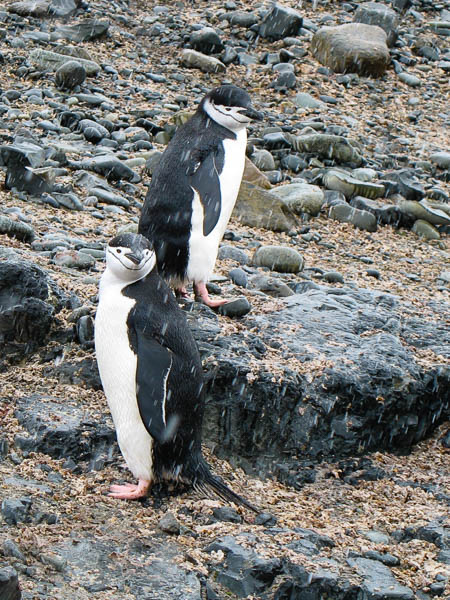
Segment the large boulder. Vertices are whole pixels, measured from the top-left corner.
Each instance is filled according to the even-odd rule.
[[[234,210],[233,215],[241,224],[251,227],[258,227],[275,231],[290,231],[296,227],[296,220],[294,214],[288,210],[281,200],[269,192],[261,188],[246,181],[242,181]]]
[[[380,77],[384,74],[390,62],[390,56],[387,44],[387,37],[385,31],[377,26],[358,23],[350,23],[342,25],[322,27],[315,33],[311,41],[311,51],[318,61],[338,73],[353,72],[368,76]]]

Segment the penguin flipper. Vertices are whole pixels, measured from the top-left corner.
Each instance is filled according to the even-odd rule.
[[[224,152],[221,143],[216,149],[203,156],[191,176],[191,186],[198,194],[204,211],[203,230],[203,236],[209,235],[216,225],[219,219],[221,210],[221,193],[219,175],[222,171],[224,162]]]
[[[161,443],[169,441],[174,435],[177,423],[173,423],[173,419],[166,419],[166,403],[170,398],[170,392],[167,388],[167,382],[173,362],[173,356],[171,351],[162,345],[154,338],[149,337],[141,333],[137,333],[137,339],[138,361],[136,375],[136,392],[138,407],[143,423],[150,435]]]

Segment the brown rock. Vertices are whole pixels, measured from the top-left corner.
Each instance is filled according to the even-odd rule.
[[[253,164],[251,160],[246,157],[245,162],[245,166],[243,176],[243,180],[261,188],[267,189],[271,189],[271,184],[268,178]]]
[[[334,27],[322,27],[314,35],[311,42],[311,50],[314,56],[324,65],[338,73],[351,72],[378,77],[383,75],[390,61],[390,56],[386,41],[386,34],[381,27],[359,23],[349,23]]]
[[[281,200],[270,193],[246,181],[242,181],[237,201],[232,215],[236,217],[241,224],[252,227],[258,227],[275,231],[282,231],[286,232],[296,228],[297,224],[295,217],[283,204]]]

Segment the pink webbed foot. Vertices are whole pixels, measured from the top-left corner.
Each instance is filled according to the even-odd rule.
[[[225,299],[217,300],[212,300],[209,296],[206,286],[204,282],[194,283],[194,290],[196,298],[198,298],[206,305],[212,308],[216,308],[225,304],[230,301]]]
[[[148,492],[150,485],[150,481],[146,480],[140,479],[137,485],[135,484],[127,483],[123,485],[111,485],[110,490],[109,496],[114,498],[131,500],[140,498],[146,496]]]
[[[189,298],[189,294],[187,291],[186,287],[182,286],[183,287],[179,287],[175,288],[175,294],[177,298]]]

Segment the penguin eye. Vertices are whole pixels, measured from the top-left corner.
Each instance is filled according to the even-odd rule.
[[[117,254],[121,254],[122,250],[120,248],[118,249],[117,250]]]

